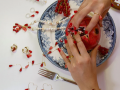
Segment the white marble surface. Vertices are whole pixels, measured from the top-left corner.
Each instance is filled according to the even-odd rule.
[[[11,68],[8,67],[9,64],[20,64],[24,66],[30,61],[35,60],[35,63],[41,63],[42,59],[42,52],[39,46],[38,40],[37,38],[37,34],[30,31],[26,32],[22,31],[16,34],[16,33],[12,31],[12,28],[15,23],[19,23],[23,25],[23,24],[31,22],[36,19],[39,19],[42,14],[47,7],[56,0],[48,0],[47,4],[43,5],[32,0],[0,0],[0,90],[23,90],[27,88],[29,82],[34,82],[38,87],[39,85],[38,90],[42,89],[42,87],[43,83],[47,83],[52,85],[53,86],[53,90],[79,90],[79,88],[75,85],[60,81],[55,82],[38,75],[39,65],[33,65],[35,66],[30,65],[28,69],[24,70],[20,73],[19,70],[20,66],[15,66]],[[100,86],[101,90],[120,90],[120,54],[119,56],[120,50],[120,41],[119,43],[120,35],[120,11],[114,9],[110,9],[109,11],[114,20],[116,26],[117,34],[116,46],[110,58],[97,69],[99,86]],[[56,67],[52,64],[46,59],[47,68],[58,73],[62,76],[67,78],[72,79],[69,72],[60,69]],[[29,19],[24,16],[28,13],[30,13],[30,8],[31,8],[34,7],[35,9],[41,11],[39,12],[41,13],[34,18]],[[28,46],[33,52],[33,56],[29,59],[27,59],[25,55],[22,52],[22,48],[26,47],[24,46]],[[11,45],[15,43],[18,47],[16,53],[12,53],[10,49]],[[35,87],[30,86],[31,90],[35,90]],[[45,90],[51,90],[47,86]]]

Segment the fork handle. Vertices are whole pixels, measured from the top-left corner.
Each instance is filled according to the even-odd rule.
[[[63,80],[64,81],[77,85],[77,83],[71,80],[67,79],[63,77],[61,77]]]

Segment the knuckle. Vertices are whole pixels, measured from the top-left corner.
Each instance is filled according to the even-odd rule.
[[[90,58],[88,56],[85,60],[85,63],[89,64],[90,62]]]

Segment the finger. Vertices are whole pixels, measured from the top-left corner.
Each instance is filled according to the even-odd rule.
[[[81,39],[80,35],[77,33],[75,36],[76,42],[77,40],[77,45],[80,52],[81,56],[85,57],[89,56],[89,55],[84,44]]]
[[[95,27],[99,20],[99,15],[98,14],[94,14],[94,15],[91,20],[89,24],[86,29],[89,33],[94,27]]]
[[[104,19],[104,18],[108,12],[109,9],[108,9],[104,11],[102,15],[103,19]],[[102,20],[99,20],[99,24],[101,28],[102,26]]]
[[[65,44],[68,54],[70,56],[66,58],[70,58],[69,57],[72,56],[72,52],[71,51],[67,40],[65,38],[64,40]],[[75,61],[72,57],[70,60],[71,60],[71,64],[72,63]]]
[[[68,67],[69,69],[70,67],[70,63],[69,59],[67,59],[65,54],[59,47],[58,50],[63,59]]]
[[[88,5],[87,7],[83,8],[82,10],[75,14],[75,15],[71,21],[72,24],[73,22],[73,25],[77,28],[78,28],[80,24],[83,19],[91,10],[91,7],[90,9]]]
[[[86,0],[84,0],[82,4],[80,6],[78,10],[78,12],[82,10],[86,5],[87,7],[87,3]]]
[[[73,40],[70,33],[69,33],[67,37],[67,39],[69,46],[70,50],[72,53],[72,54],[75,58],[75,60],[80,57],[79,53],[76,46],[73,42]]]
[[[96,58],[98,49],[100,45],[97,45],[92,51],[91,53],[92,63],[96,68]]]

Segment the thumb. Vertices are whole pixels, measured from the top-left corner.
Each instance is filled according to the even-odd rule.
[[[92,50],[91,54],[92,62],[92,64],[96,66],[96,58],[98,49],[100,45],[98,45]]]

